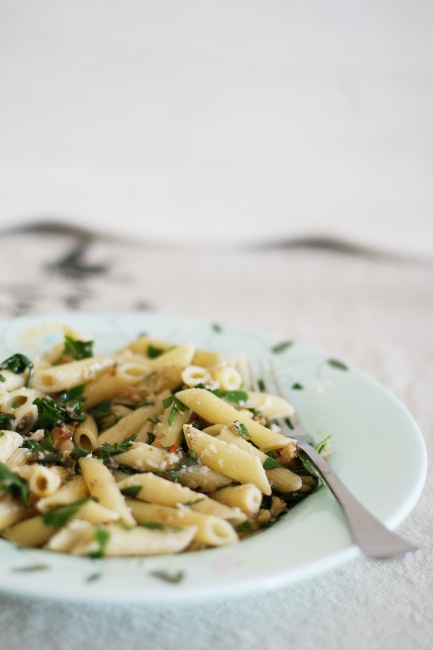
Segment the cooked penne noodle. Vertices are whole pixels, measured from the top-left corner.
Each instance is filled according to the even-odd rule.
[[[19,434],[13,431],[2,430],[4,431],[0,431],[0,462],[5,463],[10,457],[23,443],[23,437]]]
[[[24,387],[27,379],[28,373],[22,374],[16,374],[9,370],[3,370],[2,368],[1,373],[5,381],[3,381],[1,385],[2,391],[6,391],[8,392]],[[0,405],[2,405],[1,402],[0,400]]]
[[[237,420],[247,426],[249,435],[255,444],[264,451],[283,447],[289,443],[290,439],[269,429],[241,414],[236,409],[225,402],[209,391],[202,389],[192,388],[177,393],[177,398],[201,417],[213,424],[231,424]]]
[[[68,482],[61,486],[55,493],[48,497],[39,500],[36,505],[40,512],[44,512],[50,508],[60,505],[64,505],[78,501],[89,495],[89,491],[82,475],[76,475]]]
[[[126,361],[118,366],[106,369],[87,384],[83,395],[86,399],[85,405],[86,409],[90,409],[95,405],[103,401],[112,399],[119,391],[127,386],[138,384],[150,371],[148,366]]]
[[[73,519],[62,528],[54,535],[50,538],[45,547],[49,550],[67,553],[71,553],[76,544],[84,545],[90,543],[94,538],[94,534],[96,529],[94,524],[80,519]]]
[[[161,555],[181,552],[187,547],[194,537],[196,530],[196,526],[189,526],[177,529],[152,530],[138,525],[130,529],[111,524],[102,528],[107,532],[108,539],[104,547],[104,556],[112,556]],[[83,542],[75,544],[71,550],[73,555],[88,555],[99,550],[101,544],[95,539],[90,542]]]
[[[240,539],[273,523],[293,504],[293,492],[311,492],[318,484],[298,452],[296,442],[278,433],[272,420],[291,416],[294,408],[279,396],[251,391],[249,363],[242,354],[227,362],[219,352],[197,349],[194,343],[174,344],[145,334],[112,356],[93,357],[93,341],[65,325],[43,326],[43,331],[63,332],[68,336],[47,353],[44,360],[30,360],[20,352],[1,363],[0,412],[3,428],[0,432],[0,534],[4,538],[19,545],[90,557],[153,555],[191,551],[237,543]],[[42,330],[33,327],[32,337],[39,342]],[[301,476],[287,468],[299,467]]]
[[[221,487],[229,485],[232,481],[231,479],[203,464],[186,466],[178,472],[179,481],[181,484],[194,490],[199,489],[205,493],[212,492]]]
[[[5,495],[0,501],[0,531],[1,531],[28,516],[29,510],[22,502],[15,499],[9,495]]]
[[[260,412],[260,414],[269,419],[274,419],[280,417],[284,418],[293,415],[294,411],[294,407],[284,399],[276,395],[258,392],[248,391],[248,399],[245,403],[245,408],[252,408]]]
[[[196,349],[195,344],[189,344],[181,345],[160,355],[149,362],[152,372],[162,367],[167,364],[173,364],[182,366],[186,366],[190,365]]]
[[[192,359],[191,364],[196,366],[200,366],[206,368],[216,365],[220,362],[222,355],[218,352],[197,349]]]
[[[37,421],[38,417],[38,410],[36,405],[32,404],[25,404],[17,408],[13,413],[15,420],[11,424],[12,429],[18,433],[23,435],[27,435],[34,427]]]
[[[44,523],[42,515],[37,515],[16,524],[4,531],[3,536],[8,540],[22,546],[37,547],[44,545],[56,532],[55,528]]]
[[[7,459],[6,463],[7,467],[13,471],[16,471],[18,468],[27,464],[30,462],[33,456],[31,450],[24,448],[20,447]]]
[[[148,422],[149,418],[157,416],[162,408],[160,401],[156,400],[155,404],[138,408],[127,416],[123,417],[120,421],[99,436],[99,445],[106,443],[113,444],[116,442],[120,443],[126,438],[138,433],[142,426]]]
[[[41,498],[48,497],[54,493],[61,485],[61,478],[58,473],[42,465],[35,465],[29,480],[29,488],[32,493]]]
[[[112,456],[116,463],[129,466],[139,471],[147,471],[151,472],[162,471],[170,469],[176,465],[178,461],[178,456],[174,453],[170,453],[163,449],[158,448],[142,442],[134,442],[134,444],[125,452]]]
[[[184,431],[188,446],[196,453],[202,462],[216,471],[218,471],[232,479],[244,483],[253,483],[266,495],[271,494],[271,488],[262,464],[258,458],[242,450],[234,444],[230,444],[202,432],[189,425],[185,425]]]
[[[215,368],[212,372],[212,379],[218,383],[221,389],[226,390],[235,390],[239,389],[242,382],[241,376],[237,370],[234,367],[225,365]]]
[[[195,541],[204,543],[209,546],[220,546],[232,544],[238,542],[238,537],[232,525],[224,519],[211,515],[199,513],[192,510],[186,506],[179,506],[175,508],[137,501],[134,499],[127,499],[127,504],[130,507],[134,517],[138,523],[147,522],[153,522],[171,526],[179,526],[192,525],[198,527],[194,536]]]
[[[68,363],[35,371],[30,382],[32,387],[47,393],[54,393],[72,388],[93,379],[105,368],[116,365],[116,357],[91,357]]]
[[[302,486],[302,477],[298,475],[286,468],[281,467],[269,470],[266,472],[269,482],[280,492],[285,493],[299,491]]]
[[[174,420],[171,425],[169,422],[171,417],[171,411],[173,407],[168,407],[160,418],[160,423],[156,425],[153,431],[157,439],[164,448],[169,448],[173,445],[180,446],[183,435],[183,427],[190,419],[192,413],[191,410],[187,409],[183,412],[175,410]]]
[[[98,428],[92,415],[87,415],[84,421],[79,424],[76,429],[74,435],[74,441],[76,445],[78,445],[87,451],[94,449],[99,446],[98,433]]]
[[[250,515],[257,513],[261,507],[262,499],[262,495],[259,489],[254,484],[246,484],[242,485],[225,487],[215,492],[210,495],[211,498],[231,507],[239,507],[245,514]]]
[[[124,496],[121,493],[118,485],[108,469],[100,460],[87,456],[79,460],[79,464],[85,481],[90,494],[96,498],[100,504],[119,513],[120,518],[123,523],[130,525],[135,525],[135,521],[131,514],[130,510],[126,505]]]

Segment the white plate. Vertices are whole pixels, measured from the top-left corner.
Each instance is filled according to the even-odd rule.
[[[96,560],[72,557],[40,550],[18,549],[4,540],[0,541],[0,588],[5,591],[35,596],[87,600],[148,602],[207,598],[237,595],[259,589],[268,589],[330,569],[357,554],[339,508],[326,488],[299,504],[272,527],[233,546],[175,556]],[[317,442],[332,433],[335,452],[329,463],[349,489],[370,511],[391,528],[395,528],[413,508],[422,490],[426,473],[426,452],[421,434],[412,417],[396,399],[372,379],[354,368],[344,369],[329,364],[329,357],[305,345],[292,344],[286,351],[274,355],[301,420]],[[226,326],[219,332],[208,323],[143,313],[109,314],[68,313],[59,315],[25,317],[0,324],[0,359],[20,351],[31,357],[39,355],[63,338],[59,323],[67,323],[97,340],[96,353],[101,354],[113,352],[145,331],[156,337],[179,343],[193,341],[203,348],[221,350],[230,354],[244,352],[252,359],[266,359],[271,353],[271,347],[280,341],[269,335]],[[171,574],[183,571],[184,579],[177,583],[167,582],[151,574],[160,570]],[[296,381],[303,386],[303,391],[290,388]]]

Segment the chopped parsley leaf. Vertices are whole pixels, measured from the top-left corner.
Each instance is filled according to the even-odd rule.
[[[283,341],[278,344],[274,345],[271,349],[271,350],[274,354],[278,354],[282,353],[292,346],[293,345],[293,341]]]
[[[315,450],[320,454],[326,449],[328,445],[332,438],[332,435],[330,435],[316,445]]]
[[[282,465],[276,460],[274,458],[268,457],[265,461],[262,467],[266,470],[270,470],[282,467]]]
[[[184,468],[189,466],[198,464],[198,458],[188,457],[182,459],[178,465],[174,467],[169,470],[165,470],[156,472],[154,472],[155,474],[172,480],[175,482],[179,482],[179,472]]]
[[[0,375],[0,382],[6,382],[6,378],[1,374]]]
[[[168,422],[168,426],[172,426],[175,420],[176,416],[178,412],[184,412],[186,407],[174,394],[163,400],[163,406],[165,409],[170,407],[172,404],[172,408],[169,415]]]
[[[303,390],[303,385],[297,382],[290,387],[294,390]]]
[[[41,428],[49,432],[62,424],[65,418],[64,414],[56,405],[53,399],[48,397],[39,398],[38,396],[32,403],[38,407],[38,418],[35,427],[36,429]]]
[[[141,491],[142,487],[141,485],[132,485],[121,489],[121,493],[125,496],[131,497],[132,498],[136,498],[140,491]]]
[[[148,421],[154,424],[158,424],[160,422],[158,418],[154,417],[150,417],[149,419],[148,417]]]
[[[138,523],[138,525],[152,530],[170,530],[176,532],[182,531],[182,527],[165,525],[158,522],[146,521],[145,521],[143,522]]]
[[[11,407],[15,409],[19,408],[19,406],[20,406],[18,402],[14,401],[13,401],[11,405]]]
[[[101,402],[90,409],[89,413],[91,414],[97,423],[109,416],[112,415],[111,410],[111,401],[107,400]]]
[[[214,323],[213,325],[212,323],[212,328],[215,332],[220,333],[224,330],[223,329],[222,326],[216,323]]]
[[[121,443],[116,442],[112,445],[108,443],[103,443],[103,445],[97,448],[92,451],[92,455],[93,455],[99,458],[104,462],[108,461],[112,456],[126,452],[132,446],[135,439],[137,435],[131,435],[123,440]]]
[[[74,360],[79,360],[93,357],[93,349],[94,341],[83,341],[75,339],[69,336],[65,335],[64,340],[64,348],[62,354],[64,355],[71,356]]]
[[[156,358],[160,356],[166,351],[165,349],[160,347],[154,346],[150,343],[147,350],[147,353],[148,357],[152,359]]]
[[[327,362],[331,367],[341,370],[346,371],[350,370],[349,369],[347,365],[340,361],[335,359],[328,359]]]
[[[65,505],[58,505],[48,510],[42,514],[42,518],[45,524],[54,528],[57,530],[64,526],[70,519],[76,515],[81,507],[86,503],[92,500],[91,497],[86,497],[82,499]]]
[[[78,445],[75,445],[73,450],[70,452],[70,456],[73,460],[78,461],[80,458],[88,456],[90,452]]]
[[[235,526],[236,531],[242,534],[248,534],[253,532],[254,528],[252,522],[251,522],[247,520]]]
[[[0,462],[0,494],[5,491],[15,497],[21,498],[25,505],[28,506],[28,483],[17,474],[9,469],[6,464]]]
[[[179,583],[184,579],[185,575],[183,571],[180,571],[172,573],[162,570],[156,570],[151,572],[152,577],[153,576],[174,584]]]
[[[11,414],[5,413],[7,414],[0,414],[0,429],[3,430],[11,430],[11,422],[15,419],[13,415]]]
[[[101,527],[97,527],[95,534],[95,540],[99,546],[98,550],[95,551],[90,554],[90,557],[94,558],[98,558],[103,557],[105,549],[110,537],[109,531]]]
[[[13,355],[4,361],[0,364],[0,369],[8,370],[16,374],[20,374],[24,373],[27,368],[28,370],[28,375],[26,385],[28,386],[30,382],[32,372],[34,365],[30,359],[26,356],[20,353],[16,353],[18,354]]]
[[[83,395],[86,386],[85,382],[68,390],[61,393],[56,400],[57,404],[66,403],[72,400],[78,400],[84,402],[86,398]]]
[[[152,433],[149,432],[148,435],[147,444],[151,445],[154,441],[156,436]]]
[[[220,398],[235,403],[239,404],[248,400],[248,393],[244,391],[240,390],[224,390],[217,389],[210,391],[215,395]]]
[[[29,448],[32,452],[33,458],[33,462],[41,464],[59,464],[62,460],[62,455],[54,450],[52,439],[49,437],[40,442],[29,439],[25,440],[22,446],[25,448]]]

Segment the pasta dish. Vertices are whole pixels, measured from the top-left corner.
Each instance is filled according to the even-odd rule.
[[[275,419],[292,417],[294,407],[279,396],[251,390],[247,360],[240,355],[233,360],[225,361],[220,353],[197,349],[193,343],[175,345],[143,335],[118,352],[108,356],[94,356],[93,341],[65,326],[65,339],[36,361],[18,352],[0,364],[0,536],[18,545],[88,557],[158,555],[198,550],[232,544],[273,524],[294,504],[320,488],[320,480],[297,452],[296,441],[282,435]],[[325,441],[317,447],[324,456],[328,452]]]

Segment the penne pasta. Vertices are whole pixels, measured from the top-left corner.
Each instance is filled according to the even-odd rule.
[[[264,451],[270,451],[270,450],[283,447],[289,443],[290,439],[285,437],[266,428],[257,422],[239,413],[236,409],[225,402],[209,391],[202,389],[192,388],[177,393],[177,398],[204,419],[213,424],[231,424],[237,420],[247,426],[249,435],[255,444]]]
[[[45,360],[31,361],[20,352],[2,363],[0,390],[0,412],[3,428],[0,432],[0,534],[6,540],[27,547],[91,557],[153,555],[191,551],[237,543],[242,538],[273,523],[297,500],[320,486],[299,453],[296,442],[278,433],[271,420],[292,415],[293,407],[280,397],[250,390],[249,363],[242,354],[229,364],[219,352],[197,349],[194,343],[175,344],[144,334],[121,351],[108,356],[93,357],[93,342],[65,325],[56,325],[53,331],[66,333],[65,339],[45,355]]]
[[[193,539],[198,542],[204,543],[208,546],[220,546],[232,544],[238,542],[238,537],[232,525],[222,518],[212,515],[196,512],[185,506],[179,506],[175,508],[137,501],[133,499],[127,499],[127,503],[138,523],[153,522],[171,526],[186,526],[191,525],[196,526],[197,529]]]
[[[271,495],[271,488],[262,464],[258,458],[234,445],[225,442],[196,429],[190,425],[185,425],[184,429],[185,437],[189,446],[199,457],[202,463],[232,479],[244,483],[253,483],[266,495]]]

